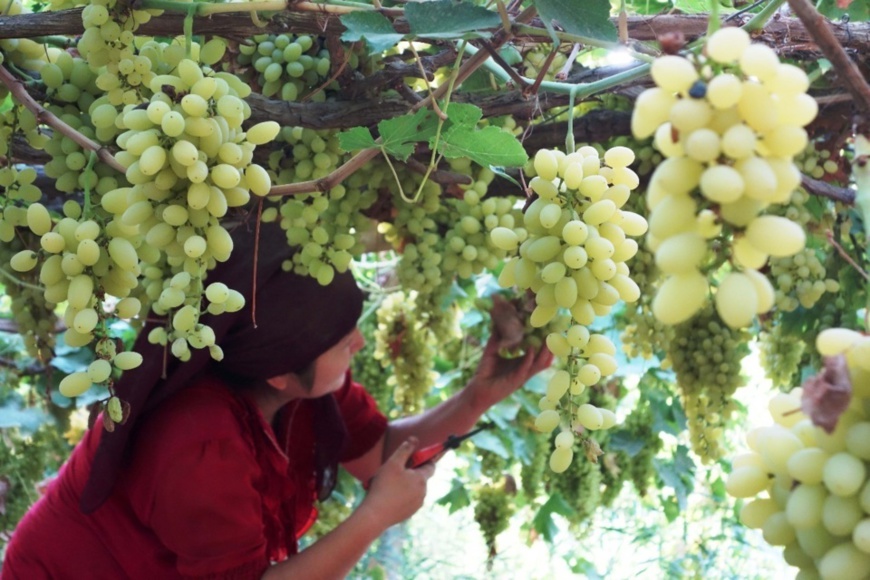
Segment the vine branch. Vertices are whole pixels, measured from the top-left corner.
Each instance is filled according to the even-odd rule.
[[[842,80],[846,88],[854,97],[856,106],[866,116],[870,115],[870,88],[858,69],[848,56],[829,26],[828,22],[813,6],[808,0],[788,0],[790,6],[823,53],[830,61]]]
[[[849,205],[853,205],[855,201],[855,192],[851,189],[834,186],[826,182],[814,179],[802,174],[801,182],[801,186],[810,194],[826,198]]]
[[[39,122],[49,126],[72,140],[86,150],[94,151],[103,163],[122,173],[126,173],[126,169],[117,161],[109,150],[103,147],[98,143],[88,138],[63,121],[34,100],[25,89],[24,84],[12,75],[4,66],[0,63],[0,82],[7,87],[14,99],[34,114]]]

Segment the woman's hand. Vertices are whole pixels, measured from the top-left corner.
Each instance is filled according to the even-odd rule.
[[[476,409],[482,413],[514,392],[527,382],[531,377],[550,366],[553,360],[553,354],[543,345],[539,351],[529,349],[523,356],[511,359],[502,358],[498,355],[501,338],[495,330],[486,345],[474,376],[466,388]]]
[[[420,509],[426,496],[428,479],[434,474],[435,467],[433,463],[427,463],[415,469],[406,468],[408,462],[418,443],[417,438],[411,437],[400,445],[380,468],[373,479],[367,495],[359,509],[364,510],[385,529],[409,518]]]

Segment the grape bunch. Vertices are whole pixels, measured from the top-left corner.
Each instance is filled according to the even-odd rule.
[[[825,580],[864,579],[870,572],[870,484],[867,479],[870,456],[870,424],[866,411],[870,388],[870,338],[865,334],[842,328],[832,328],[819,334],[815,345],[820,355],[839,358],[836,362],[829,358],[824,375],[815,379],[837,383],[845,379],[851,383],[852,400],[831,430],[814,425],[812,419],[805,414],[806,393],[800,388],[775,395],[768,405],[773,424],[756,428],[747,434],[748,451],[732,458],[732,470],[726,482],[726,490],[731,496],[747,499],[740,512],[740,519],[747,527],[761,529],[765,540],[771,545],[784,547],[783,556],[787,563],[802,569],[797,578],[821,578]],[[816,406],[825,402],[811,397]]]
[[[774,324],[770,329],[763,331],[759,334],[759,347],[760,363],[766,375],[773,383],[774,387],[781,388],[790,387],[798,377],[806,348],[806,344],[803,337],[784,331],[782,324]]]
[[[741,384],[741,361],[748,353],[749,332],[732,328],[722,320],[712,306],[708,305],[687,321],[676,326],[668,352],[681,394],[681,398],[686,414],[692,448],[704,462],[716,461],[722,454],[721,442],[724,426],[737,406],[731,397]]]
[[[807,144],[804,150],[795,157],[795,162],[803,173],[815,179],[827,181],[842,181],[843,170],[841,164],[843,160],[837,151],[833,151],[820,140],[814,139]]]
[[[800,173],[793,160],[804,148],[809,140],[804,127],[817,115],[817,102],[806,93],[810,83],[805,72],[793,65],[780,63],[775,52],[765,45],[751,43],[748,33],[738,28],[721,28],[707,39],[704,57],[664,56],[655,60],[650,71],[657,86],[643,92],[636,101],[631,128],[637,139],[654,135],[654,144],[666,158],[654,171],[646,194],[650,210],[648,244],[655,253],[657,266],[667,277],[658,289],[653,305],[654,314],[665,324],[677,324],[691,318],[708,300],[710,285],[705,271],[720,269],[713,246],[727,246],[731,269],[723,273],[713,298],[722,321],[734,328],[744,327],[774,306],[774,291],[766,277],[759,272],[771,256],[776,258],[796,255],[804,246],[806,236],[801,226],[782,216],[761,214],[771,205],[787,203],[800,182]]]
[[[11,301],[10,307],[18,332],[22,336],[25,348],[29,355],[46,365],[54,355],[56,316],[52,304],[46,301],[37,276],[32,273],[20,273],[15,280],[4,279],[5,292]],[[14,255],[23,249],[25,244],[16,236],[0,245],[0,263],[7,264]]]
[[[787,312],[795,311],[799,306],[808,309],[812,308],[826,292],[835,293],[839,291],[839,281],[826,277],[826,269],[819,257],[818,251],[808,247],[791,256],[770,259],[770,265],[769,274],[776,284],[776,306],[780,311]]]
[[[377,311],[378,328],[375,332],[376,345],[373,357],[385,367],[392,364],[393,372],[386,380],[387,389],[392,389],[393,402],[404,413],[416,413],[422,406],[424,397],[435,383],[438,375],[431,369],[438,348],[430,328],[431,318],[438,315],[431,309],[427,309],[420,294],[413,290],[406,292],[400,290],[384,297]]]
[[[152,16],[162,14],[161,10],[137,10],[125,5],[118,5],[117,0],[91,0],[81,12],[84,31],[77,44],[77,49],[94,72],[111,63],[120,63],[131,58],[134,44],[134,33],[139,26],[148,22]],[[136,72],[142,74],[131,68],[130,73]]]
[[[514,511],[512,499],[505,488],[505,481],[500,484],[487,484],[478,488],[473,495],[475,501],[474,508],[474,518],[481,530],[488,549],[488,558],[490,562],[497,554],[496,537],[508,528],[510,519]]]
[[[336,272],[346,272],[353,258],[358,257],[364,249],[360,236],[371,228],[370,221],[363,212],[371,207],[377,198],[377,189],[367,186],[367,171],[363,169],[328,191],[289,196],[282,200],[278,209],[281,227],[286,231],[289,245],[301,247],[287,265],[300,275],[310,275],[326,286],[333,278]],[[310,130],[299,127],[284,127],[280,134],[285,146],[269,155],[269,164],[275,183],[281,184],[298,182],[325,177],[345,160],[335,132]]]
[[[295,102],[323,84],[329,76],[331,64],[329,52],[325,47],[321,47],[318,40],[308,35],[282,34],[262,34],[253,37],[253,44],[239,44],[238,64],[253,68],[253,77],[261,88],[262,94],[267,97],[278,95],[283,101]],[[311,94],[311,100],[316,102],[325,100],[326,94],[323,90]],[[356,68],[355,63],[350,63],[351,68]],[[355,58],[355,54],[351,53],[351,59]]]
[[[557,437],[549,466],[558,473],[567,469],[573,458],[573,428],[602,429],[613,425],[616,419],[611,413],[588,404],[576,406],[571,398],[616,371],[615,347],[606,336],[590,333],[587,327],[599,316],[605,316],[619,300],[635,302],[640,293],[626,263],[638,250],[638,243],[630,237],[644,235],[647,224],[643,217],[636,213],[621,209],[639,182],[637,175],[627,167],[635,160],[629,148],[617,147],[604,152],[603,163],[596,148],[587,146],[567,155],[559,151],[541,150],[534,156],[533,167],[537,174],[528,184],[537,197],[526,209],[521,227],[496,227],[491,233],[492,243],[505,251],[519,254],[506,262],[498,281],[505,287],[514,285],[534,291],[536,306],[530,317],[531,326],[543,327],[554,319],[561,309],[570,312],[571,322],[567,331],[550,333],[545,341],[550,351],[567,362],[567,369],[557,371],[549,382],[547,394],[540,403],[541,412],[535,426],[543,432],[550,432],[560,425],[563,410],[570,416],[569,427]]]
[[[387,379],[386,372],[380,361],[375,357],[376,343],[375,333],[378,327],[377,316],[371,312],[374,306],[368,302],[364,305],[363,312],[371,313],[362,317],[357,326],[365,339],[365,345],[353,358],[351,364],[352,375],[354,380],[365,386],[367,392],[372,395],[381,411],[388,415],[392,407],[393,389],[387,386]]]

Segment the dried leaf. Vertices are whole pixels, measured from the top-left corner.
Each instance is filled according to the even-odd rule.
[[[111,418],[108,413],[104,412],[102,415],[102,420],[103,426],[106,431],[110,433],[115,430],[115,423]]]
[[[504,489],[505,493],[511,496],[516,495],[518,488],[516,480],[511,474],[505,474]]]
[[[493,325],[493,333],[498,341],[497,345],[499,349],[504,349],[510,351],[518,348],[523,344],[525,325],[519,314],[515,305],[501,296],[497,294],[493,296],[493,303],[491,314]]]
[[[120,422],[121,426],[125,424],[129,418],[131,411],[131,407],[130,403],[124,400],[121,400],[123,416]]]
[[[593,438],[587,438],[583,440],[582,444],[585,455],[588,460],[594,463],[598,463],[598,457],[604,454],[599,445]]]
[[[824,368],[818,375],[811,377],[804,382],[803,387],[801,405],[802,410],[811,420],[814,425],[821,427],[828,433],[832,433],[836,427],[839,418],[848,407],[851,399],[852,391],[851,381],[846,360],[843,355],[824,358]]]

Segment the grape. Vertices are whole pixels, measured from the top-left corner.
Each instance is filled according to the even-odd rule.
[[[62,379],[59,385],[59,392],[66,397],[71,398],[79,396],[86,392],[91,387],[92,382],[87,373],[83,372],[75,372],[68,375]]]
[[[808,485],[804,484],[796,487],[789,496],[785,513],[790,524],[797,529],[806,529],[815,527],[821,524],[823,507],[828,492],[820,485]]]
[[[831,456],[825,464],[823,471],[823,481],[828,490],[833,494],[844,497],[855,494],[864,482],[866,475],[866,469],[861,460],[848,453],[842,452]]]
[[[138,367],[142,364],[143,359],[141,354],[131,351],[118,353],[113,359],[112,362],[115,367],[123,371],[134,369]]]
[[[573,450],[569,447],[556,447],[552,452],[549,462],[550,469],[555,473],[562,473],[567,470],[571,463],[573,458]]]

